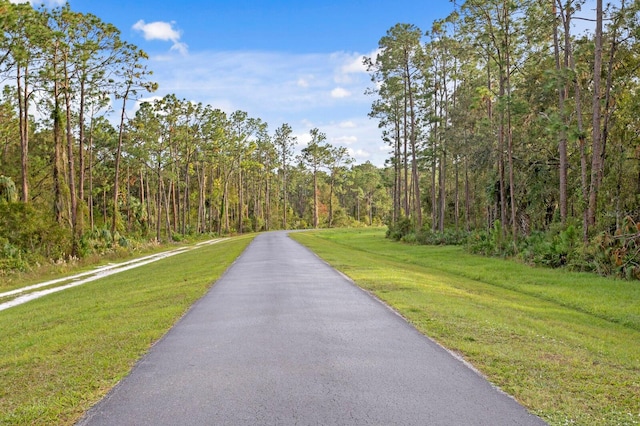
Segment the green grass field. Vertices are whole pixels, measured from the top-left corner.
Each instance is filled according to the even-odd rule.
[[[312,248],[319,255],[402,314],[422,332],[464,357],[494,383],[553,425],[640,425],[640,284],[554,270],[532,268],[513,262],[470,255],[457,247],[410,246],[386,240],[382,229],[362,229],[296,233],[291,236]],[[198,300],[250,242],[250,236],[207,246],[11,308],[0,312],[0,425],[44,424],[72,424],[128,372],[138,359]]]
[[[244,237],[227,240],[214,245],[207,246],[48,296],[0,312],[0,425],[52,424],[74,424],[89,407],[99,400],[123,377],[127,374],[135,363],[208,289],[245,248],[252,237]]]
[[[329,263],[349,276],[359,285],[390,305],[422,332],[463,357],[502,389],[552,425],[640,425],[640,285],[636,282],[628,282],[563,271],[534,268],[513,262],[470,255],[458,247],[412,246],[385,240],[383,230],[358,230],[338,230],[293,234],[293,238],[308,246]]]

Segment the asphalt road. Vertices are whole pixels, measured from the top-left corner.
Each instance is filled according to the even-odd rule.
[[[530,414],[512,398],[498,390],[461,361],[417,331],[389,308],[357,287],[283,232],[260,234],[226,273],[189,312],[135,367],[132,372],[80,421],[79,425],[492,425],[544,425],[540,419]]]

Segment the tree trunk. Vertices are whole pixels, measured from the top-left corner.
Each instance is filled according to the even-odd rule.
[[[124,134],[124,126],[126,110],[126,103],[130,88],[128,86],[123,97],[120,119],[118,138],[115,160],[114,173],[114,177],[113,212],[111,224],[111,230],[112,234],[115,233],[116,228],[119,216],[119,206],[118,208],[119,190],[120,166],[122,149]]]
[[[556,0],[552,0],[552,7],[554,18],[553,32],[554,46],[554,53],[557,76],[558,106],[559,115],[561,123],[561,128],[559,138],[559,186],[560,212],[561,222],[564,224],[567,218],[567,147],[566,115],[564,110],[564,106],[567,88],[566,84],[567,52],[565,52],[565,61],[561,65],[558,26],[555,21],[557,17]]]
[[[440,150],[442,154],[439,166],[439,191],[438,226],[438,231],[444,234],[446,207],[446,174],[447,154],[445,142],[445,136],[440,139]],[[446,108],[445,108],[447,100],[446,91],[446,80],[445,76],[446,70],[446,64],[444,60],[442,62],[442,80],[440,84],[439,116],[443,118],[443,123],[447,122],[446,112]]]
[[[78,210],[77,195],[75,180],[74,147],[72,128],[71,124],[72,120],[71,94],[70,79],[68,73],[68,66],[66,58],[63,62],[64,70],[64,76],[65,86],[64,95],[66,111],[66,131],[68,175],[70,203],[71,216],[70,216],[72,239],[71,255],[76,256],[78,249],[78,235],[79,231],[77,225]]]
[[[586,150],[586,140],[584,131],[581,89],[579,80],[576,75],[573,82],[576,119],[580,155],[581,173],[582,206],[583,218],[583,241],[587,243],[589,232],[589,214],[588,201],[589,197],[588,178],[588,166]],[[564,44],[565,56],[568,60],[570,69],[575,76],[576,70],[575,60],[572,52],[571,35],[571,2],[568,1],[562,15],[564,30]],[[560,10],[562,10],[562,6],[559,0],[558,3]]]
[[[468,233],[470,230],[470,210],[471,206],[470,191],[469,177],[468,170],[468,159],[466,155],[465,156],[465,190],[464,188],[465,194],[465,228]]]
[[[509,172],[509,180],[511,212],[511,230],[514,249],[517,247],[517,227],[516,216],[517,206],[515,198],[515,184],[513,158],[513,144],[512,121],[511,96],[511,81],[510,77],[511,73],[510,37],[510,21],[509,10],[506,4],[504,6],[505,36],[505,65],[506,69],[505,80],[507,100],[507,153]]]
[[[314,229],[317,229],[319,224],[318,205],[318,195],[317,174],[317,170],[314,166],[313,174],[314,196],[314,201],[313,199],[314,204],[313,221]]]
[[[268,170],[265,181],[265,231],[269,231],[270,229],[271,210],[270,199],[270,173]]]
[[[459,226],[459,165],[457,159],[454,165],[455,167],[455,175],[454,198],[454,219],[455,229],[457,233]]]
[[[79,173],[78,188],[78,200],[84,201],[85,171],[85,154],[84,152],[85,148],[84,144],[85,138],[84,119],[85,97],[85,81],[81,79],[80,90],[80,96],[79,111],[78,124],[79,128],[78,139],[79,146],[78,153],[78,169]],[[84,220],[81,217],[80,220]]]
[[[157,191],[156,214],[156,239],[158,242],[161,241],[161,234],[162,212],[162,195],[164,191],[163,184],[160,172],[160,165],[159,163],[156,171],[157,181]]]
[[[130,167],[127,163],[126,176],[126,186],[127,190],[126,199],[126,203],[127,225],[127,232],[131,232],[132,220],[131,207],[130,202],[131,198],[130,177]]]
[[[330,228],[332,227],[333,217],[333,205],[332,198],[333,200],[334,182],[334,178],[332,175],[330,182],[330,191],[329,204],[328,223],[328,227]]]
[[[94,120],[93,113],[90,119],[89,134],[88,147],[87,145],[88,155],[88,187],[87,203],[89,215],[90,227],[92,231],[95,229],[94,215],[93,196],[93,140]]]
[[[417,160],[417,138],[415,110],[413,91],[411,80],[411,76],[409,68],[409,63],[407,58],[405,71],[407,75],[407,84],[409,100],[410,118],[410,139],[412,154],[412,179],[414,191],[414,204],[416,224],[417,229],[422,229],[422,214],[420,198],[420,190],[418,169]]]
[[[61,133],[61,122],[59,100],[59,88],[57,80],[54,83],[54,100],[53,123],[54,155],[53,162],[54,201],[54,213],[57,223],[62,223],[63,218],[62,181],[63,177],[62,166]]]
[[[103,221],[106,227],[107,217],[107,201],[106,186],[103,185],[103,201],[102,205]]]
[[[139,186],[140,194],[141,208],[141,212],[146,212],[145,181],[143,175],[143,170],[144,169],[140,168],[139,173],[139,182],[140,182]],[[147,217],[147,221],[141,218],[143,227],[145,234],[148,230],[148,214]]]
[[[29,126],[28,122],[29,118],[28,107],[29,103],[28,80],[28,68],[24,67],[24,75],[21,76],[22,67],[17,64],[17,80],[16,78],[17,87],[19,114],[19,127],[20,135],[21,157],[21,184],[22,188],[21,199],[23,203],[29,203],[29,185],[28,181],[29,177],[28,171],[29,159],[28,153],[29,137]]]
[[[242,170],[240,166],[238,168],[238,233],[241,234],[243,233],[243,220],[244,202],[243,183]]]
[[[167,236],[168,241],[171,241],[173,234],[175,230],[172,226],[171,221],[171,204],[172,204],[171,200],[173,192],[172,186],[174,182],[170,181],[169,188],[165,191],[163,190],[165,213],[166,230]],[[174,215],[174,221],[175,219],[175,213]]]
[[[175,181],[171,178],[169,185],[169,203],[170,203],[173,221],[171,229],[172,234],[178,232],[179,228],[179,205],[178,207],[179,199],[179,190]]]
[[[402,162],[401,157],[401,140],[400,119],[399,116],[394,120],[395,128],[395,134],[394,149],[395,153],[394,170],[394,223],[397,223],[401,214],[401,205],[402,177],[401,166]]]
[[[603,32],[603,4],[602,0],[597,0],[596,9],[596,28],[594,42],[595,46],[594,61],[593,91],[592,106],[592,150],[591,173],[591,180],[589,192],[588,223],[588,227],[594,227],[596,222],[597,203],[599,188],[599,177],[602,172],[602,152],[601,129],[601,119],[602,115],[601,106],[601,80],[602,62]]]
[[[407,117],[407,108],[408,100],[407,96],[408,88],[408,75],[404,75],[404,90],[405,92],[404,96],[403,123],[403,158],[404,180],[404,186],[403,190],[404,198],[404,206],[405,218],[409,218],[410,214],[409,199],[409,189],[408,156],[408,149],[409,141]]]
[[[223,212],[224,218],[223,216],[224,222],[224,229],[226,234],[229,234],[230,230],[229,225],[228,199],[228,184],[229,176],[227,176],[224,183],[223,198],[222,206]]]

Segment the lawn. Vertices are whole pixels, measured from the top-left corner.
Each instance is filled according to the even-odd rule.
[[[488,379],[553,425],[640,425],[640,284],[548,269],[533,268],[513,262],[470,255],[458,247],[411,246],[386,240],[382,229],[323,231],[291,234],[366,289],[393,307],[419,330],[469,361]],[[204,247],[52,295],[0,312],[0,424],[74,424],[90,406],[102,398],[131,368],[140,357],[202,296],[250,242],[250,236]]]
[[[48,424],[74,424],[91,405],[98,401],[123,377],[127,374],[135,363],[211,286],[244,249],[252,237],[230,239],[213,245],[203,247],[143,266],[35,300],[0,312],[0,425]]]
[[[338,230],[292,234],[293,238],[308,246],[329,263],[350,277],[359,285],[390,305],[422,332],[463,357],[495,384],[552,425],[640,425],[640,284],[590,275],[531,267],[514,262],[471,255],[459,247],[413,246],[386,240],[382,229]]]

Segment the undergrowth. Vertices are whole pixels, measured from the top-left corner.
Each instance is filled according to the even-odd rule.
[[[513,239],[503,228],[500,222],[496,221],[491,229],[477,231],[447,230],[439,232],[424,228],[417,231],[409,219],[403,218],[396,223],[388,225],[387,238],[411,244],[434,245],[463,245],[471,253],[494,257],[513,258],[528,264],[556,268],[565,268],[572,271],[592,272],[604,276],[613,276],[630,280],[640,280],[640,224],[630,217],[626,217],[619,228],[613,232],[603,231],[593,236],[585,244],[581,227],[575,224],[553,226],[547,232],[535,231],[526,236],[519,236],[515,245]]]

